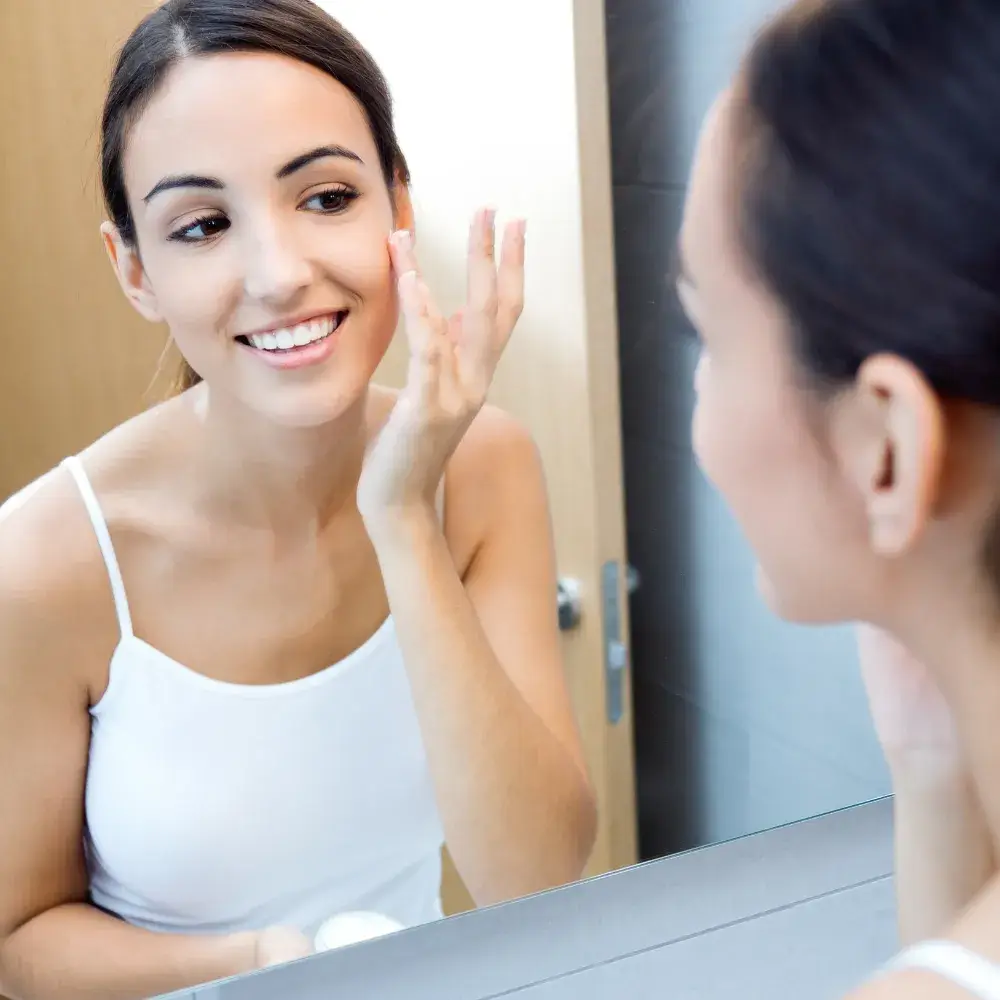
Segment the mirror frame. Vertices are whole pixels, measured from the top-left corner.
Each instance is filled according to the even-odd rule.
[[[795,982],[797,996],[840,996],[889,959],[897,948],[893,891],[892,800],[889,796],[738,839],[663,858],[516,901],[459,915],[384,938],[171,995],[160,1000],[328,1000],[333,995],[359,1000],[484,1000],[512,993],[536,991],[537,999],[618,995],[636,997],[635,985],[609,987],[610,980],[652,975],[658,991],[669,981],[672,996],[782,996],[782,983]],[[751,923],[780,942],[763,950],[738,943],[728,932]],[[585,987],[588,977],[601,985],[596,994]],[[692,963],[692,942],[704,945]],[[749,984],[764,977],[769,982],[756,989]],[[720,978],[732,987],[710,988]]]

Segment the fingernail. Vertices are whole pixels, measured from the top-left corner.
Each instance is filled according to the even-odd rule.
[[[493,208],[487,208],[484,213],[484,221],[487,228],[492,228],[494,227],[497,210]]]
[[[398,249],[405,251],[411,248],[411,239],[409,231],[405,230],[398,230],[393,235],[393,241]]]

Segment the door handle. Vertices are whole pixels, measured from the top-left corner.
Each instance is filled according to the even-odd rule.
[[[579,625],[582,615],[581,588],[578,580],[566,577],[559,577],[557,584],[557,607],[559,627],[560,631],[570,631]],[[626,572],[626,591],[629,596],[639,588],[641,582],[638,572],[634,566],[628,565]]]
[[[571,578],[559,577],[557,584],[557,602],[558,622],[560,631],[568,631],[577,627],[580,621],[582,612],[579,581]]]

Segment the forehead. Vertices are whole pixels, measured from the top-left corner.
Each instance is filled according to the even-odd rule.
[[[317,68],[287,57],[264,53],[225,53],[184,59],[171,68],[153,98],[130,131],[124,164],[130,184],[153,183],[167,173],[195,171],[227,176],[237,169],[265,168],[269,172],[305,150],[336,142],[358,153],[369,168],[377,167],[377,153],[364,111],[352,94],[339,82]]]
[[[733,188],[735,173],[735,152],[731,136],[731,120],[733,112],[733,100],[730,92],[725,92],[713,105],[705,119],[696,149],[684,210],[680,238],[680,252],[691,278],[697,286],[717,275],[723,279],[728,275],[734,276],[739,262],[734,225],[735,200]]]

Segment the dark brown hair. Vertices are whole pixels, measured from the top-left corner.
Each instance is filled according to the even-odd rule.
[[[1000,3],[993,0],[812,0],[794,5],[763,31],[744,64],[737,94],[738,208],[741,246],[756,272],[785,308],[800,365],[817,385],[836,388],[853,379],[866,358],[885,351],[910,361],[941,397],[1000,408],[1000,127]],[[993,579],[1000,584],[1000,536],[988,540],[986,560]]]
[[[169,0],[146,17],[131,34],[117,56],[103,112],[101,136],[101,176],[104,197],[110,217],[126,244],[136,245],[136,234],[123,175],[123,157],[130,129],[155,94],[169,69],[184,58],[227,52],[261,52],[282,55],[313,66],[330,75],[350,91],[364,109],[378,152],[386,185],[409,184],[409,171],[394,130],[391,98],[386,81],[372,57],[352,35],[311,0]],[[200,382],[200,377],[184,360],[173,385],[178,393]]]

